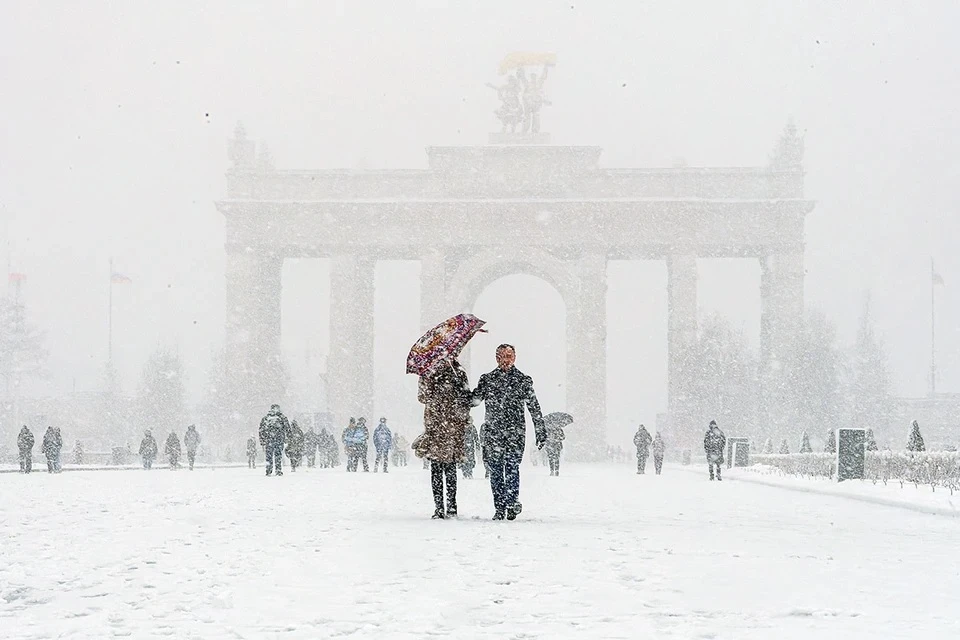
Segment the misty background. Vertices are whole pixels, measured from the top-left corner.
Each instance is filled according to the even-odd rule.
[[[878,336],[885,342],[894,394],[922,396],[929,386],[931,256],[947,285],[937,290],[938,391],[960,391],[960,263],[955,240],[960,234],[960,121],[955,26],[960,23],[960,5],[950,2],[902,3],[762,2],[369,2],[350,0],[279,7],[274,3],[7,3],[0,12],[0,249],[13,271],[28,275],[21,289],[30,320],[46,333],[47,374],[24,391],[47,396],[100,389],[107,350],[108,261],[133,283],[114,287],[114,361],[124,393],[135,393],[145,361],[161,345],[177,351],[183,363],[188,399],[197,403],[224,335],[223,220],[212,204],[225,195],[226,143],[240,120],[251,138],[267,145],[277,169],[424,168],[428,144],[482,144],[500,126],[493,115],[497,63],[510,50],[553,51],[559,59],[547,82],[543,126],[555,144],[599,145],[605,167],[764,165],[789,118],[805,133],[806,196],[818,202],[806,224],[806,307],[820,309],[836,324],[840,343],[852,344],[868,293]],[[661,262],[612,262],[609,271],[608,371],[610,438],[622,439],[666,409],[666,269]],[[546,412],[564,407],[564,309],[559,294],[543,281],[519,274],[497,281],[481,295],[474,309],[492,331],[475,342],[470,376],[493,367],[492,348],[502,340],[518,345],[518,366],[534,377]],[[403,376],[403,357],[421,331],[416,262],[381,262],[377,270],[376,410],[412,432],[419,414],[413,376]],[[290,410],[314,409],[328,341],[326,261],[294,260],[284,265],[283,344],[291,376]],[[759,267],[755,260],[699,260],[700,315],[721,314],[756,347],[759,341]]]

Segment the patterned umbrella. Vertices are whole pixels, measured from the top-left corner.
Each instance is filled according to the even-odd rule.
[[[544,424],[551,425],[555,424],[562,428],[565,428],[574,422],[573,418],[570,414],[563,412],[555,412],[544,416]]]
[[[483,331],[482,327],[485,322],[470,314],[460,314],[427,331],[412,347],[407,357],[406,372],[421,375],[428,373],[440,362],[448,358],[454,358],[459,354],[465,344],[479,331]]]

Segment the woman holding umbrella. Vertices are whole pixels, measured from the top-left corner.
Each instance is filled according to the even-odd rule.
[[[455,317],[427,332],[412,349],[407,359],[407,372],[419,374],[418,399],[424,406],[424,433],[412,443],[417,455],[431,462],[431,484],[435,506],[434,519],[457,517],[457,464],[464,459],[465,435],[470,415],[471,388],[465,371],[456,359],[462,348],[484,323],[471,315],[464,314]],[[446,506],[444,502],[444,488],[446,493]]]
[[[569,414],[560,412],[555,412],[544,417],[547,435],[544,450],[546,451],[549,463],[551,476],[559,476],[559,463],[565,437],[564,428],[573,422],[572,418]]]

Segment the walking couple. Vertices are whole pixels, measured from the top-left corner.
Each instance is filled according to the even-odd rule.
[[[419,379],[418,399],[424,406],[424,432],[412,445],[419,456],[431,461],[431,482],[436,510],[432,518],[439,519],[457,516],[457,463],[463,459],[465,451],[465,436],[471,408],[485,402],[484,448],[495,509],[494,520],[514,520],[523,508],[519,500],[520,477],[519,466],[523,457],[526,437],[524,406],[529,411],[535,427],[537,447],[542,448],[546,440],[546,430],[531,378],[515,368],[516,352],[514,346],[503,344],[496,349],[497,368],[481,377],[477,388],[471,391],[466,373],[456,359],[450,359]],[[444,485],[446,485],[446,508],[444,508]]]

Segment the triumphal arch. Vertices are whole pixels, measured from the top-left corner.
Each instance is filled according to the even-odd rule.
[[[567,433],[571,447],[586,455],[585,442],[603,443],[606,426],[606,276],[608,259],[665,260],[668,274],[668,428],[676,442],[691,445],[703,428],[702,418],[686,412],[685,374],[702,363],[688,361],[684,354],[697,339],[697,258],[756,258],[761,266],[761,354],[772,372],[794,353],[803,316],[804,220],[814,203],[804,197],[801,138],[789,126],[767,165],[755,167],[604,168],[599,147],[554,145],[542,131],[507,130],[507,123],[486,145],[426,147],[426,169],[374,171],[277,171],[239,127],[231,143],[226,197],[216,204],[226,221],[226,341],[228,369],[241,378],[260,411],[270,399],[282,397],[283,379],[272,365],[280,359],[281,268],[285,258],[323,257],[331,263],[329,406],[338,424],[355,415],[372,415],[374,390],[374,268],[376,259],[418,260],[421,265],[421,323],[423,330],[456,313],[468,311],[485,287],[505,274],[535,274],[555,287],[566,305],[567,408],[578,424]]]

